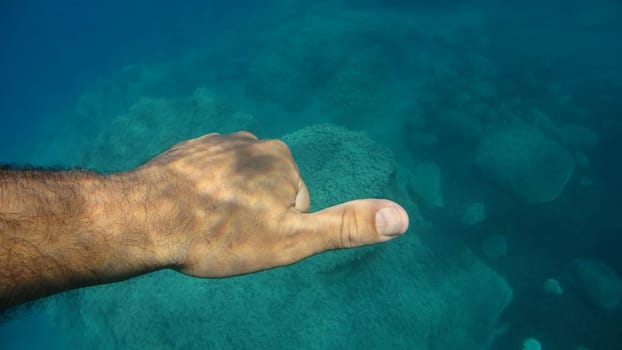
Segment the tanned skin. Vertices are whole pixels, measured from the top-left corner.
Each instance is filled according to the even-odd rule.
[[[178,144],[138,168],[125,172],[105,175],[84,171],[55,172],[0,170],[0,311],[15,305],[70,289],[123,280],[146,273],[168,268],[196,277],[222,277],[238,275],[291,264],[308,256],[332,249],[348,248],[390,240],[404,233],[408,226],[408,216],[404,209],[394,202],[380,199],[356,200],[309,214],[309,194],[287,146],[278,140],[259,140],[251,133],[240,132],[230,135],[210,134]]]

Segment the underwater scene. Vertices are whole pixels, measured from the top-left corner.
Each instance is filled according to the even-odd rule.
[[[4,0],[0,5],[0,163],[61,169],[89,169],[106,174],[133,169],[178,142],[212,132],[229,133],[245,129],[260,137],[282,139],[290,148],[310,192],[312,212],[357,198],[388,198],[401,204],[411,216],[407,234],[386,243],[316,255],[289,266],[231,278],[198,280],[167,269],[124,281],[61,293],[8,312],[0,323],[0,349],[474,349],[579,350],[622,349],[622,2],[618,0],[532,1],[269,0],[265,1],[82,1]]]

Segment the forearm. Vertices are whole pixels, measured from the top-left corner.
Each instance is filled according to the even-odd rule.
[[[107,176],[81,171],[57,172],[22,171],[0,171],[0,311],[22,302],[73,288],[125,279],[156,268],[146,257],[146,234],[132,222],[139,222],[127,215],[141,215],[139,192],[123,188],[123,182],[115,180],[114,176]]]

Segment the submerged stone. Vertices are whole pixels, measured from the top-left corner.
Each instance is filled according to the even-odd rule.
[[[535,128],[527,126],[514,126],[490,132],[481,140],[476,153],[475,163],[484,175],[501,187],[509,191],[528,202],[537,203],[549,202],[557,198],[562,192],[574,172],[575,164],[572,154],[557,143],[548,138]]]
[[[576,259],[571,263],[570,270],[573,279],[577,290],[589,303],[596,307],[607,310],[613,310],[619,305],[622,298],[622,280],[611,267],[602,261],[587,259]]]

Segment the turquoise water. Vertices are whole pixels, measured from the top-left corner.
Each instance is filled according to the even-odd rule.
[[[133,168],[176,142],[206,133],[249,129],[261,137],[282,138],[290,146],[311,193],[313,211],[356,197],[387,197],[404,204],[412,219],[408,234],[387,244],[319,255],[289,267],[223,280],[198,280],[165,270],[124,282],[62,294],[23,308],[0,326],[0,349],[167,349],[171,348],[246,349],[521,349],[526,338],[536,339],[543,349],[622,349],[622,258],[622,224],[618,217],[622,202],[622,40],[622,3],[613,0],[496,2],[492,1],[189,1],[112,1],[98,3],[63,1],[3,1],[0,5],[0,163],[92,169],[108,173]]]

